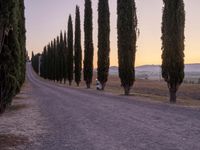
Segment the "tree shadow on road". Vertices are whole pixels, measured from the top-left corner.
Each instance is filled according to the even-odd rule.
[[[29,142],[29,139],[27,137],[23,136],[16,135],[12,134],[0,134],[0,146],[1,150],[7,150],[11,148],[17,148],[15,147],[23,145]]]

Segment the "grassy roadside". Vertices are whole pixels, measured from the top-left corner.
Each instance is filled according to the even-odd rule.
[[[136,80],[134,85],[131,91],[133,97],[134,96],[143,97],[150,101],[156,102],[169,103],[169,95],[167,86],[165,82],[164,81],[160,81],[144,80],[139,79],[137,80]],[[200,85],[196,84],[182,84],[177,94],[177,105],[193,107],[200,107]],[[124,88],[120,87],[120,81],[118,77],[116,76],[110,76],[107,84],[106,91],[116,94],[120,94],[119,93],[123,94],[123,89]]]

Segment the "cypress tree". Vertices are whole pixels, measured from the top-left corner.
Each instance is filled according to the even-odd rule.
[[[47,48],[45,45],[43,52],[43,58],[44,56],[43,60],[44,72],[44,79],[47,79],[48,72],[48,68],[47,55]]]
[[[50,79],[50,42],[47,46],[47,53],[46,60],[47,74],[47,79]]]
[[[31,60],[31,62],[34,56],[34,52],[32,50]]]
[[[40,69],[41,73],[40,71],[40,76],[44,78],[44,50],[41,55],[41,60]]]
[[[131,87],[132,87],[135,80],[135,59],[136,47],[136,43],[137,35],[136,37],[137,25],[137,20],[135,2],[134,0],[117,0],[117,11],[118,17],[117,21],[118,35],[118,50],[119,72],[119,76],[121,80],[121,85],[124,89],[125,93],[125,95],[129,95]]]
[[[9,30],[9,25],[11,22],[11,14],[13,10],[12,5],[12,0],[7,0],[9,1],[0,1],[0,113],[3,113],[9,100],[12,96],[9,92],[10,90],[12,93],[12,88],[8,74],[10,73],[9,69],[10,65],[14,65],[9,62],[13,59],[11,55],[11,51],[9,48],[8,38]]]
[[[56,44],[56,81],[58,82],[60,78],[60,60],[59,57],[60,59],[60,55],[59,52],[60,54],[59,45],[59,38],[57,35]]]
[[[104,90],[108,77],[109,68],[110,62],[109,56],[110,50],[110,17],[108,0],[99,0],[98,7],[98,79],[100,82],[102,86],[102,90]]]
[[[68,77],[69,85],[71,85],[73,78],[73,70],[74,72],[73,67],[73,28],[71,15],[69,15],[68,24],[68,59],[67,57],[68,65]]]
[[[18,0],[14,2],[13,3],[13,10],[11,14],[10,23],[12,27],[12,29],[8,35],[7,41],[8,45],[9,48],[11,53],[10,53],[13,58],[10,61],[11,65],[12,64],[9,68],[11,77],[10,80],[11,81],[13,82],[12,89],[13,91],[11,95],[13,95],[13,96],[19,92],[20,91],[21,83],[21,76],[22,78],[21,71],[21,48],[19,36],[19,32],[21,31],[19,27],[19,23],[20,23],[19,19],[20,17],[18,11],[19,13],[19,2]],[[9,103],[11,103],[11,99],[12,100],[10,97]]]
[[[60,33],[60,45],[59,43],[60,47],[59,45],[60,49],[60,54],[59,58],[60,62],[60,70],[61,68],[60,77],[60,82],[62,82],[64,78],[64,40],[62,30]]]
[[[94,53],[93,42],[93,33],[92,16],[92,5],[91,0],[85,0],[85,6],[84,23],[84,32],[85,36],[84,47],[84,80],[86,83],[87,88],[90,88],[91,82],[92,84],[93,70],[93,57]]]
[[[56,54],[57,56],[56,51],[56,39],[54,39],[53,42],[53,79],[55,83],[56,79],[56,60],[57,62],[56,58]]]
[[[23,0],[9,0],[5,1],[0,1],[0,113],[3,112],[8,104],[11,104],[12,100],[12,97],[16,95],[19,92],[25,77],[25,61],[24,63],[25,57],[24,53],[25,45],[25,20],[23,17],[24,13]]]
[[[77,86],[79,86],[81,79],[82,63],[82,55],[81,40],[81,35],[80,20],[80,13],[79,8],[80,7],[76,6],[76,12],[75,27],[75,47],[74,45],[75,53],[75,79]]]
[[[176,93],[184,79],[184,43],[185,35],[184,37],[185,21],[185,15],[184,4],[183,0],[163,0],[164,5],[162,21],[162,38],[161,36],[162,42],[162,76],[167,83],[169,89],[170,97],[170,102],[175,104],[176,100]]]
[[[62,68],[62,63],[61,56],[62,58],[61,54],[62,55],[61,45],[60,38],[58,35],[57,40],[57,50],[58,54],[57,58],[58,64],[58,68],[57,77],[59,82],[61,83],[62,81],[62,72],[63,66]]]
[[[39,53],[35,55],[34,56],[32,59],[32,65],[34,70],[38,75],[39,73],[39,60],[40,54]]]
[[[13,10],[13,0],[4,1],[2,0],[0,2],[0,54],[1,54],[3,47],[5,38],[8,34],[8,30],[9,31],[11,26],[10,25],[11,22],[10,21],[11,14]]]
[[[63,71],[64,75],[64,84],[65,84],[68,78],[68,67],[67,63],[68,65],[67,61],[68,53],[67,41],[66,30],[64,33],[64,55],[63,53],[64,59],[64,73]]]
[[[54,66],[54,60],[53,47],[53,41],[51,41],[50,48],[50,79],[53,80],[54,73],[53,75],[54,72],[54,68],[53,70]]]
[[[20,63],[19,61],[20,68],[19,72],[20,72],[20,85],[21,87],[25,80],[25,71],[26,55],[26,38],[25,21],[25,16],[24,12],[25,8],[24,4],[24,0],[19,0],[19,4],[18,19],[18,35],[20,50],[19,55]]]

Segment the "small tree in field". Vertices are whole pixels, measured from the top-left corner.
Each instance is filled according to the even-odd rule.
[[[162,75],[168,86],[170,95],[170,102],[175,104],[176,100],[176,93],[184,79],[184,43],[185,35],[184,37],[185,19],[185,15],[184,4],[183,0],[163,0],[164,4],[163,14],[162,21],[163,19],[162,26],[162,38],[161,36],[162,42]]]
[[[125,95],[129,95],[131,87],[132,87],[135,80],[135,61],[136,45],[137,35],[136,37],[137,29],[137,20],[135,2],[134,0],[117,0],[117,10],[118,18],[117,22],[118,34],[118,52],[119,72],[119,76],[121,80],[121,84],[124,89],[125,93]]]

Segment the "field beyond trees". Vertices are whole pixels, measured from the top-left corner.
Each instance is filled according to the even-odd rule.
[[[162,81],[153,80],[137,79],[136,78],[135,84],[134,84],[132,89],[131,90],[131,96],[132,96],[146,97],[147,99],[146,100],[168,103],[169,103],[169,93],[166,82]],[[177,104],[183,105],[186,106],[200,106],[200,85],[198,84],[193,84],[183,83],[180,88],[180,89],[177,94],[178,99]],[[118,76],[116,75],[109,75],[108,80],[106,87],[105,92],[109,92],[120,95],[123,94],[123,88],[121,88],[120,84],[120,80]],[[95,78],[96,80],[96,73],[94,73],[92,88],[96,88],[95,83],[96,83]],[[82,81],[80,85],[83,88],[85,88],[85,85]]]

